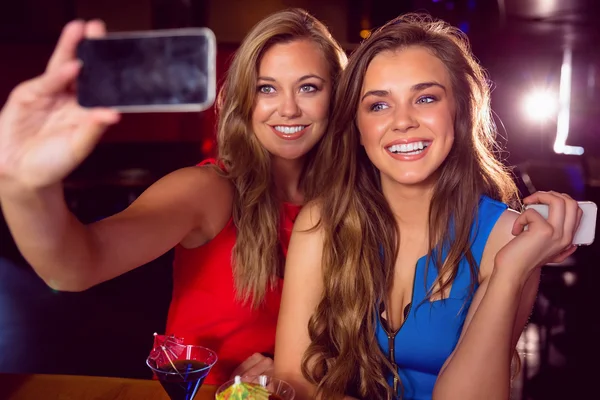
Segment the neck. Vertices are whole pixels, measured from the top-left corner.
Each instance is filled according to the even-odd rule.
[[[404,231],[419,232],[427,236],[428,228],[429,211],[434,187],[432,183],[428,182],[412,185],[403,185],[382,177],[382,192],[389,205],[401,232]]]
[[[272,157],[271,161],[273,177],[277,192],[282,201],[297,204],[302,204],[304,201],[304,195],[299,188],[301,175],[304,165],[305,160],[304,157],[292,160],[283,159],[278,157]]]

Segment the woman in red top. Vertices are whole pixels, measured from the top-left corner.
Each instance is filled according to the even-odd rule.
[[[303,10],[293,9],[276,13],[259,22],[249,33],[237,51],[219,96],[218,161],[178,170],[157,181],[123,212],[86,226],[69,212],[63,196],[62,180],[88,156],[107,127],[118,122],[120,114],[110,109],[84,109],[78,106],[71,89],[80,67],[75,55],[76,44],[86,36],[103,36],[106,30],[100,21],[75,21],[66,26],[44,74],[16,87],[0,114],[0,199],[8,225],[22,254],[51,288],[64,291],[81,291],[132,270],[176,247],[173,296],[165,332],[216,350],[220,358],[205,382],[220,383],[234,373],[258,374],[270,370],[273,361],[261,354],[272,353],[280,298],[283,264],[291,227],[300,206],[314,193],[313,148],[318,144],[328,125],[331,94],[337,76],[345,63],[345,55],[323,24]]]

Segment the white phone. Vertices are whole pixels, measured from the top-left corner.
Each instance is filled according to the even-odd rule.
[[[580,224],[574,236],[572,243],[576,245],[590,245],[594,242],[597,216],[597,205],[590,201],[582,201],[578,203],[583,212]],[[545,204],[533,204],[525,207],[527,209],[534,209],[546,219],[548,218],[549,206]]]

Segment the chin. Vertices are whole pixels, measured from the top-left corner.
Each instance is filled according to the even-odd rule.
[[[402,179],[396,179],[396,182],[402,185],[411,186],[418,186],[425,183],[426,181],[426,179],[421,179],[413,178],[411,179],[406,178]]]
[[[288,150],[276,151],[271,153],[273,157],[291,161],[300,159],[304,157],[309,152],[305,151],[299,150],[294,150],[286,149]]]
[[[406,174],[401,175],[397,174],[392,176],[393,181],[397,183],[402,185],[413,186],[417,186],[431,183],[431,175],[424,174],[422,173]]]

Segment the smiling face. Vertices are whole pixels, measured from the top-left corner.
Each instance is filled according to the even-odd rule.
[[[417,46],[412,46],[394,51],[384,51],[375,56],[368,67],[364,79],[357,114],[357,125],[361,135],[361,141],[369,158],[381,173],[382,185],[391,182],[408,185],[432,184],[432,178],[451,150],[454,139],[455,102],[449,74],[442,61],[425,48]]]
[[[288,43],[275,44],[266,51],[261,60],[258,70],[257,90],[252,117],[252,127],[259,141],[273,156],[291,160],[303,157],[319,140],[325,132],[328,122],[331,88],[330,73],[328,63],[321,49],[314,42],[307,40],[296,40]]]

